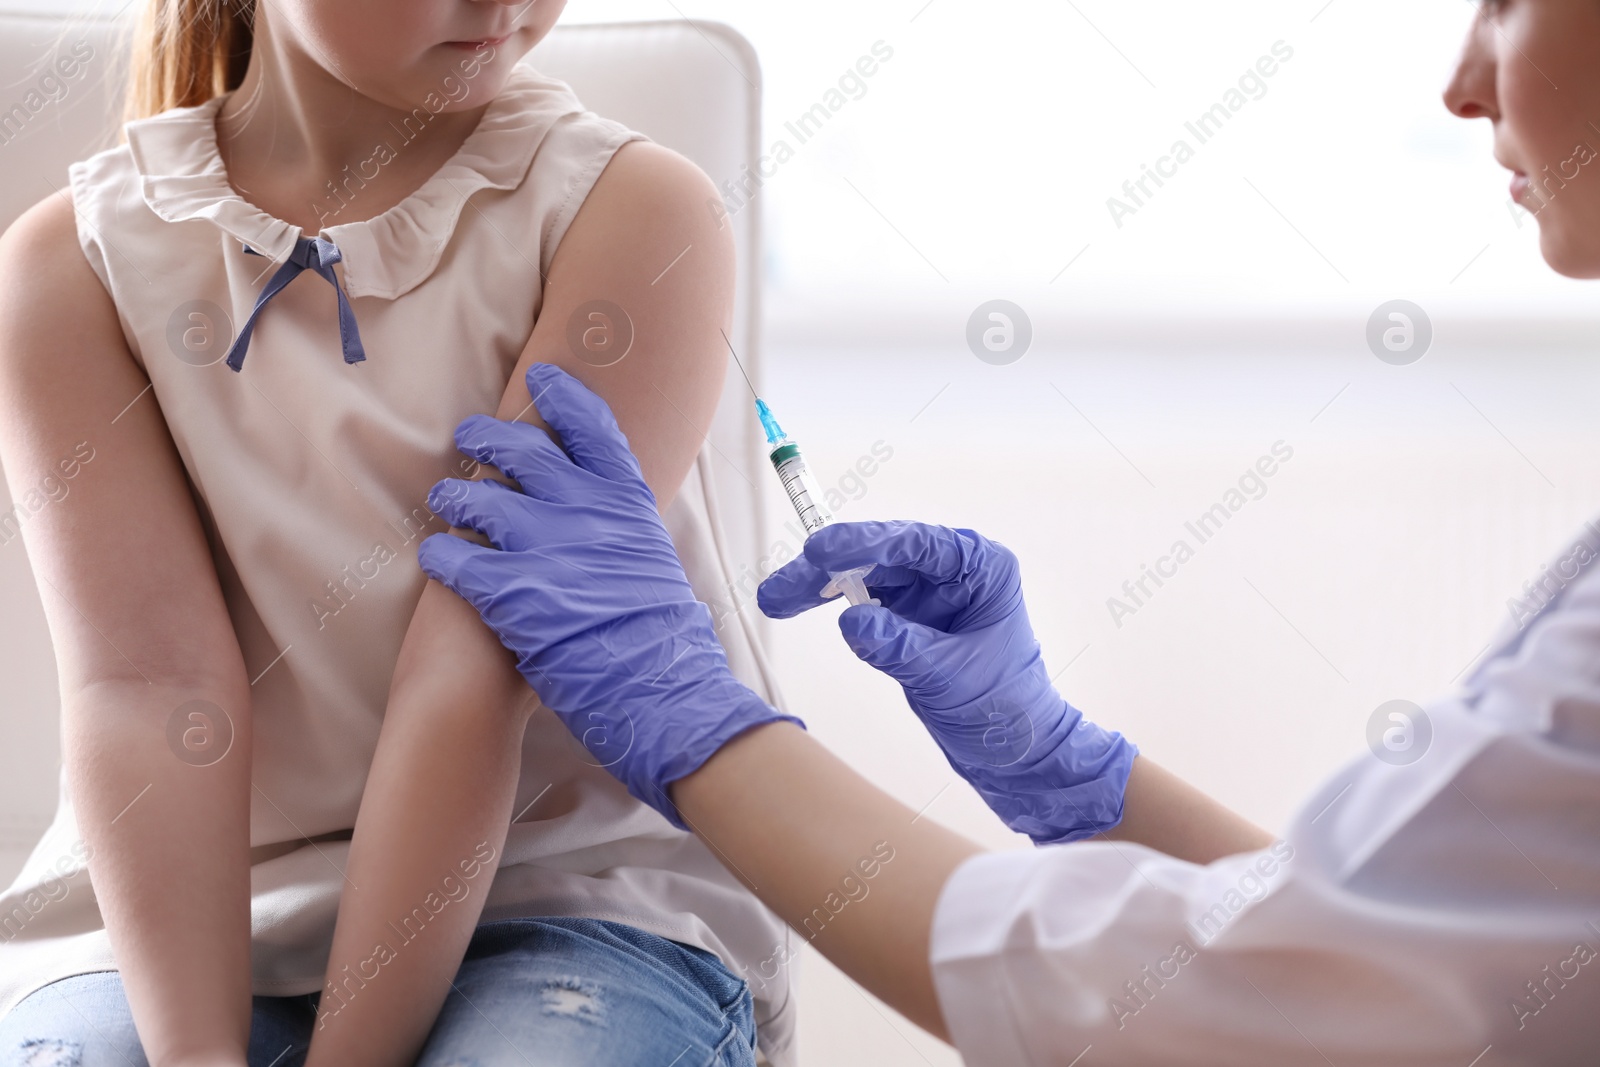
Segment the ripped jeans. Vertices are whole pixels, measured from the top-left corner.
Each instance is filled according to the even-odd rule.
[[[416,1062],[417,1067],[591,1067],[752,1067],[755,1032],[750,988],[711,954],[616,922],[578,918],[519,918],[479,924],[450,992]],[[30,994],[0,1021],[0,1066],[9,1067],[148,1067],[117,971],[62,978]],[[248,1059],[249,1067],[300,1067],[306,1057],[321,992],[285,997],[255,996]]]

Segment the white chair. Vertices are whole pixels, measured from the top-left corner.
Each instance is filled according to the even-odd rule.
[[[759,155],[761,77],[754,50],[739,33],[719,23],[674,21],[559,26],[524,62],[569,83],[587,108],[637,129],[691,159],[719,185],[739,178]],[[0,0],[0,231],[40,198],[66,187],[67,165],[115,142],[120,123],[127,16],[70,14],[36,0]],[[53,815],[60,758],[55,664],[38,594],[20,537],[0,545],[0,867],[0,885],[10,881]],[[699,460],[715,497],[723,538],[716,548],[732,573],[753,565],[769,542],[762,527],[760,437],[746,387],[731,362],[724,395]],[[750,373],[759,381],[758,316],[759,211],[745,210],[731,216],[741,265],[732,340]],[[47,81],[55,55],[90,52],[82,71],[60,85]]]

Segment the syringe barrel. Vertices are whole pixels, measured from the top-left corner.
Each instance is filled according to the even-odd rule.
[[[774,447],[768,455],[790,501],[808,536],[830,523],[833,519],[823,504],[821,491],[805,464],[797,445],[785,440]],[[831,597],[841,593],[853,604],[877,604],[867,590],[863,580],[875,569],[869,565],[831,575],[832,580],[823,590],[823,596]]]
[[[797,445],[785,441],[771,451],[769,457],[790,501],[808,536],[833,520],[823,504],[821,491],[805,464]]]

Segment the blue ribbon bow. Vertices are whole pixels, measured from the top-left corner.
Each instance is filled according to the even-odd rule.
[[[323,238],[303,236],[297,239],[294,250],[259,295],[252,311],[230,348],[226,363],[234,371],[240,371],[257,318],[267,303],[303,270],[310,269],[327,279],[337,292],[339,328],[344,361],[348,364],[363,362],[366,357],[352,309],[333,269],[333,264],[340,262],[343,256],[334,243]],[[258,256],[263,255],[245,244],[244,251]]]

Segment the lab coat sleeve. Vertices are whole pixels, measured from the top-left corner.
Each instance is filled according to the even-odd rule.
[[[972,1067],[1133,1064],[1499,1067],[1508,1063],[1595,1064],[1600,1059],[1600,691],[1560,705],[1546,718],[1485,716],[1453,696],[1425,709],[1433,737],[1424,758],[1401,767],[1365,755],[1338,774],[1301,809],[1284,841],[1200,867],[1136,845],[1103,841],[978,856],[957,869],[941,893],[932,935],[932,963],[941,1005],[954,1042]]]

